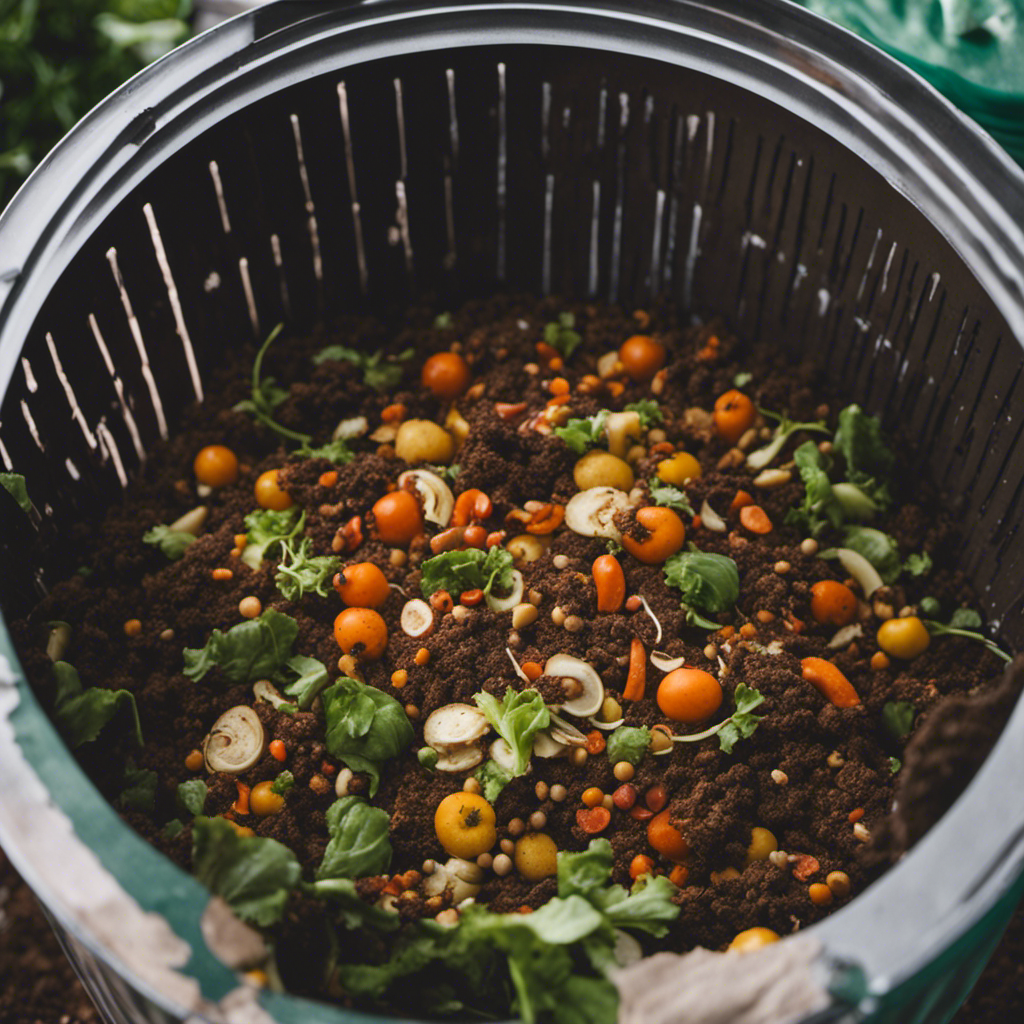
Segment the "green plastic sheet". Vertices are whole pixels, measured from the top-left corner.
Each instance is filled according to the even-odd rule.
[[[852,30],[914,69],[999,141],[1017,162],[1024,165],[1024,0],[799,0],[804,6]]]

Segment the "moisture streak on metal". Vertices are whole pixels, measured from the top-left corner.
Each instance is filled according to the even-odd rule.
[[[152,206],[149,202],[142,207],[149,229],[156,257],[168,294],[177,333],[182,344],[196,400],[202,404],[204,397],[203,389],[191,339],[184,318],[183,308]],[[226,219],[226,208],[223,215]]]
[[[890,250],[883,269],[882,276],[880,295],[884,295],[887,289],[890,270],[897,248],[897,243],[894,241],[891,245]]]
[[[290,296],[284,266],[280,237],[274,232],[270,237],[272,253],[275,267],[278,271],[281,300],[286,317],[290,317],[291,313]]]
[[[597,146],[600,150],[604,147],[606,135],[606,124],[607,102],[608,91],[606,86],[602,86],[599,95],[599,100],[597,130]]]
[[[308,219],[307,223],[313,258],[313,269],[318,285],[322,287],[323,279],[323,268],[319,237],[318,224],[310,184],[307,165],[305,159],[299,117],[293,113],[290,117],[295,144],[301,182],[304,195],[304,203]]]
[[[260,321],[249,269],[249,260],[244,256],[239,259],[239,270],[248,309],[249,316],[255,337],[258,341],[261,336]]]
[[[554,177],[551,173],[545,176],[544,213],[543,249],[542,262],[542,294],[546,296],[551,293],[552,231],[552,219],[554,184]]]
[[[701,188],[702,195],[706,196],[710,180],[713,157],[716,125],[716,117],[714,111],[708,110],[705,115],[707,128],[705,155]]]
[[[690,236],[685,261],[683,289],[683,308],[690,308],[692,304],[693,288],[696,262],[699,255],[699,236],[703,210],[700,203],[694,203]]]
[[[408,176],[408,164],[404,108],[402,84],[401,79],[396,77],[393,82],[395,91],[396,107],[396,117],[399,143],[400,159],[400,179],[405,180]]]
[[[672,193],[669,204],[666,253],[663,277],[665,290],[670,288],[673,277],[678,225],[679,201],[677,187],[682,178],[684,142],[683,115],[678,112],[675,117],[671,170]]]
[[[134,313],[119,266],[116,248],[111,247],[106,254],[117,286],[133,338],[140,358],[142,374],[147,385],[161,438],[166,440],[169,435],[161,399],[151,367],[139,323]]]
[[[650,280],[650,293],[652,300],[658,295],[660,287],[660,266],[661,248],[662,226],[666,196],[664,190],[659,189],[657,193],[652,246]]]
[[[507,112],[506,65],[502,62],[497,65],[498,79],[498,145],[497,168],[497,202],[498,222],[496,271],[498,280],[504,282],[506,274],[506,239],[507,175]]]
[[[547,160],[550,155],[550,122],[552,91],[550,82],[544,81],[542,85],[541,135],[541,150],[543,159]]]
[[[105,421],[101,421],[97,426],[96,431],[103,454],[113,462],[118,479],[123,489],[128,487],[128,480],[116,441],[106,425]]]
[[[65,466],[70,477],[76,482],[81,479],[81,474],[70,457],[66,457],[65,462]]]
[[[405,259],[406,269],[411,278],[414,272],[414,260],[409,225],[408,206],[405,183],[399,180],[396,184],[396,196],[398,205],[396,214],[396,218],[403,247]]]
[[[89,428],[78,402],[71,384],[65,372],[58,354],[52,334],[47,331],[45,338],[57,376],[65,393],[72,415],[72,419],[77,422],[90,449],[97,450],[97,440]]]
[[[614,304],[618,301],[621,266],[623,218],[624,212],[626,166],[626,149],[625,132],[628,127],[630,114],[628,94],[622,91],[619,95],[620,112],[619,125],[619,141],[617,149],[616,174],[616,195],[613,224],[612,246],[610,270],[609,301]]]
[[[140,463],[145,461],[146,455],[135,419],[125,396],[123,383],[116,371],[111,357],[94,315],[89,313],[88,321],[107,370],[111,378],[120,406],[124,420]]]
[[[446,78],[449,107],[449,132],[453,165],[457,167],[459,156],[459,131],[457,114],[454,70],[449,68],[446,72]]]
[[[27,387],[30,393],[36,393],[38,390],[38,383],[35,377],[29,360],[24,355],[21,359],[21,363]]]
[[[588,295],[592,297],[596,295],[598,289],[599,275],[599,236],[601,193],[601,184],[599,180],[594,180],[592,187],[592,209],[589,254]]]
[[[46,454],[46,450],[33,417],[25,400],[23,398],[20,402],[22,414],[31,435],[36,445],[41,453]]]
[[[227,207],[225,195],[219,169],[218,162],[214,160],[209,162],[209,169],[215,192],[220,213],[223,231],[227,235],[231,234],[231,224]]]
[[[340,81],[337,87],[344,144],[355,241],[358,272],[361,292],[366,295],[368,288],[368,269],[361,220],[361,209],[358,199],[347,92],[344,81]]]
[[[443,265],[445,269],[450,271],[455,267],[457,259],[454,211],[453,181],[451,173],[446,173],[444,179],[445,209],[445,216],[447,243],[447,251],[443,259]]]

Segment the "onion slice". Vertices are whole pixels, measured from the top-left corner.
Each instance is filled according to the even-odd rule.
[[[509,611],[522,602],[522,598],[524,590],[524,582],[522,574],[517,570],[513,570],[513,583],[511,591],[507,596],[499,598],[490,593],[487,594],[485,599],[488,606],[492,611],[499,612]]]
[[[700,513],[701,524],[708,529],[714,532],[726,532],[727,528],[726,522],[711,508],[707,499],[702,502]]]
[[[669,672],[675,669],[683,666],[686,662],[685,656],[681,656],[676,658],[672,658],[665,653],[660,651],[652,651],[650,658],[651,663],[657,668],[664,672]]]
[[[660,621],[654,613],[646,599],[642,596],[639,597],[645,610],[656,626],[657,632],[654,643],[659,644],[663,636],[663,629]]]
[[[624,722],[624,716],[613,722],[603,722],[592,716],[587,719],[595,728],[606,731],[611,731],[621,726]]]
[[[842,565],[859,584],[865,596],[869,598],[873,592],[883,586],[883,581],[874,566],[861,554],[851,549],[845,548],[839,548],[837,552],[839,560]]]
[[[854,640],[863,636],[863,626],[859,623],[853,623],[838,630],[829,641],[827,645],[828,648],[834,650],[843,648],[847,646]]]

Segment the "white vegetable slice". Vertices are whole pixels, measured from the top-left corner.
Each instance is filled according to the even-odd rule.
[[[615,369],[616,365],[619,361],[619,354],[617,350],[613,350],[606,353],[599,358],[597,362],[598,375],[603,379],[607,379],[615,375]]]
[[[550,732],[553,738],[558,742],[574,746],[581,746],[586,744],[586,736],[572,724],[555,713],[549,711],[551,723]]]
[[[546,759],[565,755],[568,750],[568,744],[560,742],[547,730],[542,730],[534,735],[532,755]]]
[[[726,532],[727,528],[727,524],[711,507],[706,498],[702,504],[700,512],[701,524],[706,528],[714,532]]]
[[[443,528],[450,522],[454,506],[454,498],[447,484],[435,473],[421,468],[404,471],[398,478],[398,487],[403,488],[408,481],[413,484],[423,500],[423,513],[426,520]]]
[[[683,666],[686,662],[685,656],[672,658],[665,653],[660,651],[653,651],[650,656],[650,661],[655,667],[664,672],[669,672],[675,669]]]
[[[403,607],[400,618],[400,624],[403,631],[409,636],[415,638],[427,637],[434,630],[434,619],[433,612],[429,605],[421,599],[414,599],[407,602]]]
[[[635,410],[627,412],[614,412],[609,414],[605,421],[605,432],[607,436],[608,449],[610,453],[621,458],[625,457],[630,446],[631,440],[639,440],[642,435],[640,416]]]
[[[200,505],[181,516],[172,523],[169,528],[173,531],[185,532],[195,536],[200,532],[208,516],[208,508],[204,505]]]
[[[617,965],[624,968],[636,963],[643,958],[643,951],[640,943],[633,936],[621,929],[615,929],[615,944],[613,950],[613,957]]]
[[[438,759],[435,766],[436,770],[444,772],[459,772],[468,771],[476,767],[482,762],[484,757],[483,751],[478,745],[467,745],[453,748],[449,750],[438,750]]]
[[[579,492],[570,499],[566,506],[565,524],[574,532],[583,536],[600,537],[621,541],[621,534],[613,522],[613,517],[630,506],[629,496],[626,492],[607,486],[600,486],[587,489]]]
[[[498,738],[490,745],[489,752],[489,756],[493,760],[502,768],[514,776],[516,767],[515,754],[510,745],[502,738]]]
[[[515,656],[510,647],[506,647],[506,651],[512,663],[514,669],[518,677],[524,682],[530,685],[531,681],[519,664]]]
[[[874,566],[861,554],[851,549],[838,548],[838,557],[841,564],[859,584],[865,596],[869,598],[875,590],[883,586],[883,581]]]
[[[564,654],[556,654],[549,657],[544,667],[544,674],[556,678],[571,678],[581,683],[583,690],[578,696],[562,704],[562,709],[571,714],[584,718],[597,713],[603,705],[605,692],[601,678],[593,667],[586,661]]]
[[[70,625],[62,620],[51,624],[46,650],[47,656],[54,662],[62,660],[68,648],[72,634]]]
[[[424,723],[423,738],[428,745],[439,751],[446,750],[459,746],[472,743],[481,738],[490,730],[490,726],[483,712],[474,705],[462,703],[452,703],[437,709],[430,714]]]
[[[517,570],[512,570],[513,584],[508,596],[497,597],[492,593],[487,594],[485,598],[487,605],[492,611],[499,612],[511,611],[517,605],[521,603],[524,590],[524,582],[522,574]]]
[[[484,879],[484,872],[479,866],[468,861],[452,857],[443,865],[439,865],[425,880],[422,887],[423,895],[430,896],[440,895],[447,890],[451,890],[453,903],[458,903],[478,895]]]
[[[621,726],[624,722],[624,718],[619,718],[618,720],[611,722],[604,722],[593,716],[592,716],[587,719],[595,728],[607,731],[611,731]]]
[[[368,419],[364,416],[357,416],[359,417],[348,418],[339,422],[332,435],[332,440],[342,440],[354,438],[362,436],[367,433],[369,426]]]
[[[262,755],[266,744],[265,731],[259,718],[253,708],[243,705],[238,705],[227,710],[218,718],[203,742],[202,749],[207,770],[211,772],[225,772],[231,774],[239,774],[254,766]]]
[[[271,704],[275,709],[280,707],[281,705],[290,703],[286,699],[269,680],[258,680],[253,685],[253,689],[254,695],[257,699]]]
[[[660,643],[663,635],[663,629],[660,621],[654,613],[646,599],[642,596],[639,597],[645,610],[656,626],[657,634],[654,643]]]
[[[827,644],[827,647],[834,650],[844,648],[856,639],[863,636],[863,626],[859,623],[854,623],[843,627],[836,632]]]

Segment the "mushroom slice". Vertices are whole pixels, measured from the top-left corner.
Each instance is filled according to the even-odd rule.
[[[461,772],[468,771],[476,767],[483,761],[484,755],[482,749],[474,744],[444,749],[437,748],[438,758],[435,766],[436,770],[444,772]]]
[[[510,745],[502,738],[498,738],[490,745],[489,752],[490,758],[511,775],[515,775],[515,755]]]
[[[269,703],[276,709],[282,705],[290,704],[270,681],[265,679],[257,681],[253,685],[253,690],[255,697],[259,700]]]
[[[492,611],[499,612],[509,611],[522,602],[524,587],[523,575],[517,570],[512,570],[513,583],[510,592],[505,597],[497,597],[492,593],[485,594],[485,599],[488,606]]]
[[[586,742],[586,736],[572,724],[555,713],[549,711],[551,723],[550,732],[553,738],[558,742],[572,746],[583,746]]]
[[[672,658],[663,652],[659,651],[653,651],[650,656],[650,660],[653,665],[660,670],[667,673],[677,668],[684,666],[686,662],[685,656],[681,656],[676,658]]]
[[[609,453],[624,459],[629,449],[631,440],[639,440],[642,435],[640,415],[635,411],[627,412],[613,412],[608,415],[605,421],[605,432],[607,436]]]
[[[532,754],[540,758],[548,759],[562,756],[568,752],[568,744],[558,741],[549,730],[542,730],[534,735]]]
[[[202,748],[206,767],[209,772],[223,772],[231,774],[239,774],[254,766],[262,755],[266,745],[265,730],[255,711],[249,706],[239,705],[229,709],[218,718],[203,742]]]
[[[485,876],[483,870],[477,864],[458,858],[452,857],[444,865],[440,865],[422,882],[422,892],[428,897],[443,894],[447,889],[452,892],[453,903],[459,903],[466,899],[474,897],[479,893]]]
[[[713,510],[706,499],[702,503],[700,514],[701,524],[706,528],[714,532],[725,532],[727,529],[727,524],[718,513]]]
[[[461,703],[452,703],[437,709],[430,714],[424,724],[423,734],[424,742],[440,752],[476,742],[490,731],[490,725],[484,713],[477,706]]]
[[[585,718],[598,712],[604,703],[605,691],[600,676],[588,662],[565,654],[556,654],[547,659],[544,668],[544,674],[556,678],[570,678],[579,681],[583,688],[579,695],[561,705],[563,710],[578,717]]]
[[[454,498],[447,484],[435,473],[421,468],[404,471],[398,478],[398,487],[402,488],[411,483],[422,498],[424,519],[443,528],[450,522],[454,506]]]
[[[414,599],[407,602],[403,607],[400,617],[400,624],[403,631],[409,636],[417,639],[425,637],[432,633],[434,628],[434,617],[433,612],[429,605],[421,599]]]
[[[607,486],[599,486],[580,491],[570,499],[566,506],[565,523],[574,532],[583,536],[600,537],[621,541],[621,533],[614,524],[613,517],[630,506],[629,496],[626,492]]]
[[[208,516],[208,508],[204,505],[200,505],[181,516],[170,525],[169,530],[178,531],[196,535],[200,532]]]
[[[861,554],[851,549],[838,548],[838,557],[841,564],[859,584],[866,598],[870,598],[871,594],[877,589],[883,586],[883,581],[874,566]]]
[[[364,415],[351,418],[347,418],[339,422],[332,435],[332,440],[336,441],[354,438],[362,436],[367,433],[369,426],[368,420]]]

